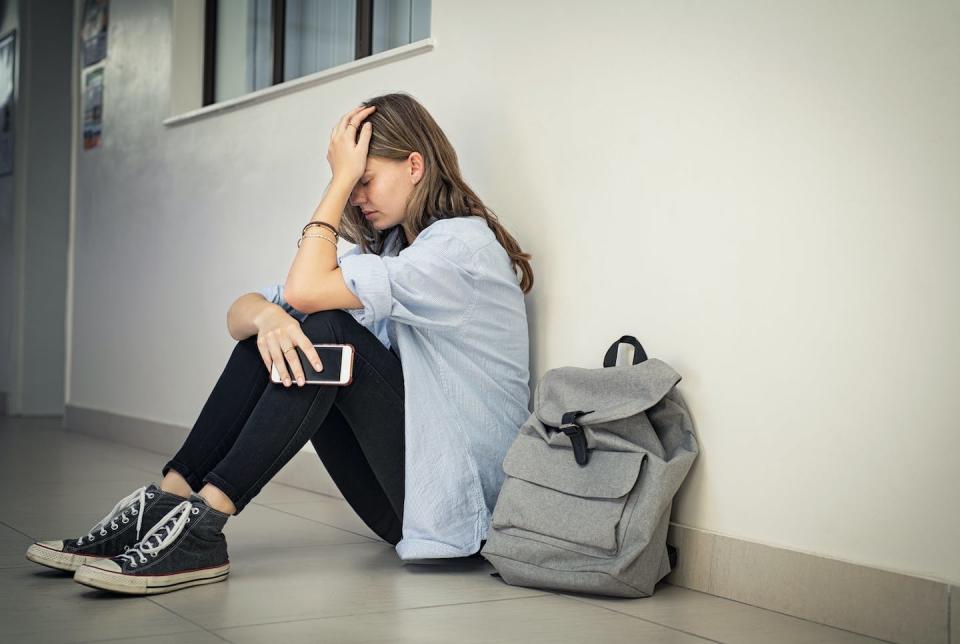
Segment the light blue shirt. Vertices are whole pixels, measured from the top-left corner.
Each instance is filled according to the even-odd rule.
[[[468,556],[478,550],[489,529],[491,515],[505,477],[502,467],[504,456],[530,412],[528,329],[524,298],[509,257],[481,216],[437,220],[422,231],[410,246],[398,252],[401,229],[398,225],[389,233],[383,254],[359,253],[359,246],[339,258],[343,279],[365,308],[347,310],[388,348],[394,347],[401,359],[405,389],[405,493],[402,540],[395,547],[401,560]],[[280,305],[301,321],[307,317],[283,301],[281,284],[260,290],[264,297]]]

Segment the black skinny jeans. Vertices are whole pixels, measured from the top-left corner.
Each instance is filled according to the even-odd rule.
[[[206,483],[212,483],[229,497],[239,513],[270,479],[310,440],[324,465],[344,497],[369,528],[393,546],[401,540],[404,493],[405,451],[404,384],[400,358],[343,309],[311,313],[300,326],[312,343],[349,343],[355,347],[352,384],[343,386],[296,384],[291,372],[291,387],[271,382],[253,336],[238,342],[183,446],[162,470],[165,476],[171,468],[181,474],[196,492]]]

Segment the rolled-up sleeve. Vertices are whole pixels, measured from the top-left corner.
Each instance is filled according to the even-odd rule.
[[[364,324],[375,324],[381,320],[390,319],[413,326],[429,328],[444,328],[457,327],[470,318],[476,301],[476,278],[468,248],[461,240],[449,235],[432,235],[418,240],[395,256],[380,256],[372,253],[343,256],[339,262],[346,287],[363,303],[363,312],[359,320]]]
[[[273,284],[263,288],[258,291],[266,300],[279,305],[293,317],[302,323],[306,319],[309,314],[297,310],[287,303],[283,296],[283,284]]]

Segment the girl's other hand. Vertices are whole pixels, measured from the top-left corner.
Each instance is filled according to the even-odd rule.
[[[305,379],[298,351],[283,350],[298,346],[318,371],[322,370],[322,363],[312,342],[303,332],[299,322],[278,305],[274,304],[260,313],[254,322],[258,330],[257,345],[268,372],[272,372],[272,368],[275,363],[284,386],[291,386],[291,374],[300,386],[304,385]]]

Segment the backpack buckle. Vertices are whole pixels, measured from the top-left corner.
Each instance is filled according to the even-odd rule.
[[[570,438],[574,453],[575,458],[577,463],[582,466],[588,463],[588,454],[586,438],[582,427],[574,421],[579,417],[593,411],[572,411],[563,413],[559,429]]]

